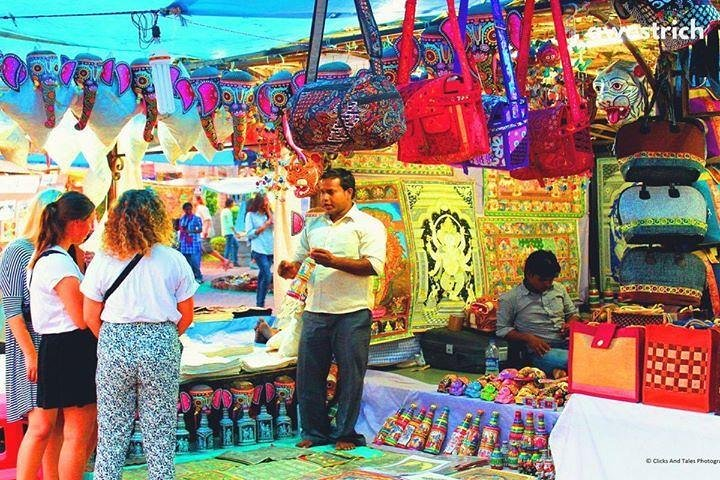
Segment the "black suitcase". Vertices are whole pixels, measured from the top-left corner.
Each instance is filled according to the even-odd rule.
[[[458,372],[485,373],[485,350],[489,344],[490,339],[494,339],[499,351],[500,370],[505,369],[508,357],[508,342],[503,339],[499,338],[473,330],[452,331],[446,328],[437,328],[424,332],[420,338],[421,349],[426,363],[435,368]]]

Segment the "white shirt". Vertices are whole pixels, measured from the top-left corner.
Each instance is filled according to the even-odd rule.
[[[213,222],[209,209],[206,205],[202,204],[198,204],[195,208],[195,214],[200,217],[203,222],[203,231],[205,228],[205,222],[209,220],[209,225],[207,237],[211,238],[215,236]],[[202,234],[201,237],[206,238],[202,236]]]
[[[300,237],[299,245],[293,260],[301,263],[307,256],[311,248],[325,249],[337,256],[354,259],[368,258],[377,276],[382,276],[386,257],[386,231],[383,223],[353,206],[346,215],[334,223],[325,215],[308,219]],[[308,312],[339,314],[372,308],[374,303],[373,296],[370,288],[372,277],[355,275],[332,268],[317,265],[309,281],[308,295],[305,308]]]
[[[151,323],[173,322],[177,324],[181,317],[177,304],[193,296],[198,286],[194,279],[191,267],[183,256],[177,251],[167,246],[157,244],[152,247],[149,255],[144,256],[106,302],[101,315],[101,320],[105,322],[120,323],[146,322]],[[97,253],[88,267],[85,278],[81,285],[81,292],[91,300],[102,302],[105,293],[114,282],[131,259],[121,260],[102,251]]]
[[[82,282],[83,276],[75,262],[63,248],[56,245],[49,248],[61,254],[51,254],[41,258],[37,261],[32,269],[28,268],[27,278],[30,295],[30,304],[33,328],[38,334],[55,334],[73,331],[79,329],[69,315],[55,288],[60,281],[67,277],[74,277]]]

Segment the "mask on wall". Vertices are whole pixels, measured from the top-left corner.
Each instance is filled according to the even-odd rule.
[[[233,155],[236,162],[244,161],[248,155],[242,151],[244,146],[246,136],[248,127],[249,111],[254,103],[254,78],[247,72],[240,70],[224,72],[220,80],[221,98],[222,105],[227,109],[231,116],[233,125],[232,143],[233,147]]]
[[[599,72],[593,83],[593,87],[597,95],[596,103],[598,108],[605,111],[609,125],[622,124],[636,120],[642,115],[647,105],[649,86],[646,78],[642,70],[636,62],[618,60]]]
[[[222,139],[218,138],[214,120],[215,114],[221,103],[220,94],[220,73],[215,67],[204,67],[195,71],[191,74],[190,81],[195,91],[198,102],[198,107],[201,120],[201,124],[209,142],[218,151],[223,149]]]

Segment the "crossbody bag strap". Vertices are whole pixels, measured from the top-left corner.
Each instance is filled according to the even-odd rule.
[[[54,254],[62,254],[62,252],[55,250],[50,249],[43,252],[39,255],[35,261],[35,265],[36,265],[38,260],[44,257]],[[28,284],[28,285],[32,285],[32,280],[35,268],[34,269],[34,265],[32,271],[31,269],[30,278]],[[75,261],[73,258],[73,262]]]
[[[327,9],[327,0],[315,0],[314,10],[310,36],[309,43],[309,50],[306,71],[306,76],[305,80],[306,84],[316,81],[322,47],[323,34]]]
[[[114,282],[104,294],[103,301],[106,302],[107,300],[122,283],[143,257],[141,254],[136,254],[130,262],[125,267],[119,275]]]

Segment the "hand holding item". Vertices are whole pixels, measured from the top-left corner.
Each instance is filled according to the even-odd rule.
[[[284,260],[279,263],[278,269],[278,273],[282,278],[289,279],[294,279],[297,274],[299,269],[296,263]]]
[[[541,356],[545,355],[546,353],[550,351],[550,347],[548,343],[542,339],[534,335],[529,335],[527,342],[528,347],[535,353]]]
[[[333,268],[335,263],[335,257],[330,251],[323,249],[311,249],[309,253],[310,258],[314,260],[320,265]]]

